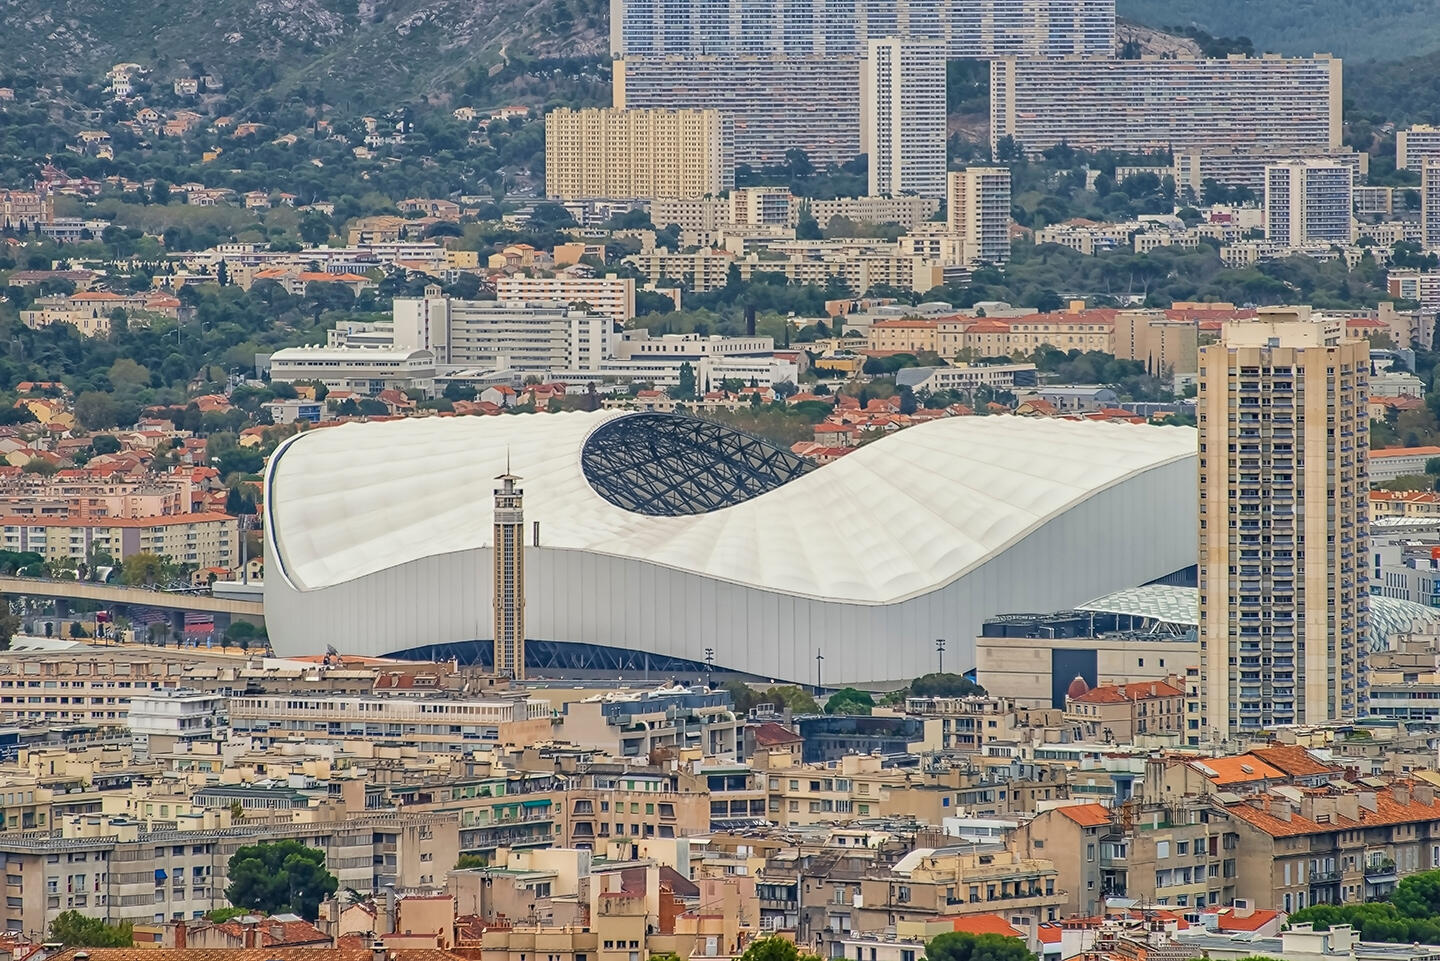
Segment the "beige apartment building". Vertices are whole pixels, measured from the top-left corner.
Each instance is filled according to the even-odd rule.
[[[623,262],[633,267],[648,278],[652,284],[668,281],[684,282],[693,292],[701,293],[723,288],[728,282],[730,269],[738,262],[736,256],[726,251],[704,248],[692,253],[674,253],[658,248],[625,257]]]
[[[976,639],[977,680],[991,694],[1011,699],[1021,708],[1056,707],[1054,699],[1074,678],[1070,676],[1057,677],[1057,653],[1063,661],[1071,651],[1095,656],[1097,684],[1140,683],[1163,680],[1198,663],[1199,641],[1187,636],[1163,637],[1126,634],[1111,634],[1097,637],[1025,637],[981,636]]]
[[[237,517],[220,513],[196,513],[133,518],[84,518],[8,516],[0,519],[4,549],[19,552],[32,551],[54,561],[71,560],[88,562],[95,554],[104,554],[121,561],[137,553],[153,553],[177,564],[233,569],[239,565],[240,546]]]
[[[1116,313],[1113,342],[1116,358],[1144,361],[1147,371],[1156,376],[1192,373],[1198,369],[1199,327],[1194,319],[1171,319],[1163,310],[1127,310]]]
[[[999,912],[1013,925],[1032,932],[1043,922],[1056,920],[1067,901],[1067,893],[1059,886],[1057,868],[1051,859],[1023,857],[1009,850],[944,853],[921,848],[886,872],[865,878],[860,884],[862,904],[852,912],[856,931],[883,931],[901,922]]]
[[[1043,345],[1068,350],[1112,352],[1115,328],[1113,312],[1084,310],[1082,304],[1065,311],[1000,318],[957,317],[942,319],[937,326],[937,348],[942,357],[953,358],[967,351],[974,357],[987,357],[1031,354]]]
[[[879,351],[892,351],[916,354],[923,352],[935,352],[938,321],[902,318],[893,320],[883,320],[872,323],[867,333],[868,349]]]
[[[734,187],[734,129],[731,119],[717,110],[589,108],[577,111],[561,108],[546,114],[546,195],[563,200],[677,198],[716,196]]]
[[[1163,735],[1180,736],[1185,724],[1184,690],[1172,673],[1166,680],[1099,685],[1075,696],[1067,697],[1064,716],[1065,721],[1079,730],[1079,736],[1089,742],[1133,743],[1137,737]]]
[[[876,287],[887,287],[923,293],[943,284],[945,279],[945,267],[922,258],[900,254],[896,244],[894,252],[858,253],[839,251],[818,256],[797,252],[775,259],[763,258],[754,253],[738,262],[741,278],[748,281],[756,272],[783,274],[791,284],[824,286],[834,280],[842,281],[854,294],[863,294]]]
[[[1008,260],[1010,252],[1011,196],[1010,169],[1001,167],[970,167],[949,173],[947,187],[947,212],[949,232],[963,237],[967,255],[971,261],[1002,264]]]
[[[1303,308],[1262,308],[1256,320],[1225,323],[1220,342],[1201,348],[1198,398],[1200,510],[1199,518],[1200,668],[1205,692],[1201,736],[1223,738],[1285,724],[1318,723],[1355,717],[1361,708],[1359,678],[1368,604],[1366,552],[1369,346],[1364,340],[1345,340],[1343,319],[1319,317]]]

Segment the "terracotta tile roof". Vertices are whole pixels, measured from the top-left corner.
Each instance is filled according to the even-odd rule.
[[[773,722],[766,722],[754,727],[754,735],[756,743],[762,746],[771,746],[783,744],[789,744],[804,741],[801,736],[777,723]]]
[[[149,947],[145,948],[80,948],[67,950],[53,956],[49,961],[75,961],[76,953],[87,953],[90,961],[371,961],[372,955],[369,949],[362,950],[308,947],[300,948],[273,947],[244,949],[204,948],[172,949]]]
[[[1111,819],[1110,810],[1102,805],[1097,803],[1076,805],[1068,805],[1055,809],[1062,815],[1083,827],[1094,827],[1109,824]]]
[[[1248,753],[1293,777],[1312,777],[1340,773],[1342,768],[1325,764],[1319,761],[1305,749],[1298,746],[1274,745],[1267,748],[1253,749]]]
[[[1440,446],[1420,446],[1418,447],[1400,447],[1371,450],[1368,455],[1371,459],[1379,458],[1413,456],[1440,456]]]
[[[943,917],[937,920],[952,922],[954,931],[977,935],[992,934],[1020,938],[1024,937],[1023,933],[999,916],[994,914],[980,914],[971,916]]]
[[[1287,821],[1244,801],[1227,805],[1226,810],[1232,816],[1244,821],[1274,837],[1295,836],[1329,832],[1358,826],[1376,826],[1440,821],[1440,801],[1424,804],[1412,796],[1406,804],[1399,803],[1388,789],[1376,793],[1376,810],[1371,811],[1364,807],[1359,808],[1359,821],[1335,813],[1328,822],[1312,821],[1293,811]]]
[[[1116,685],[1099,685],[1073,700],[1086,703],[1123,703],[1127,701],[1136,702],[1153,698],[1183,697],[1185,692],[1163,681],[1151,681],[1153,682]]]
[[[1207,777],[1216,785],[1238,784],[1262,780],[1284,780],[1286,776],[1284,772],[1258,759],[1245,754],[1240,756],[1207,758],[1193,763],[1204,773],[1208,769]]]
[[[1241,931],[1250,932],[1257,931],[1279,917],[1279,912],[1274,910],[1260,909],[1254,909],[1248,916],[1242,917],[1235,914],[1234,908],[1226,907],[1213,912],[1216,916],[1218,929],[1222,931]]]

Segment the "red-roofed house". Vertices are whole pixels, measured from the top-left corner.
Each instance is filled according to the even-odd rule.
[[[1243,900],[1231,906],[1206,909],[1201,915],[1202,926],[1224,933],[1243,933],[1261,937],[1273,937],[1278,935],[1286,916],[1279,911],[1257,908]]]
[[[1081,737],[1086,740],[1128,744],[1141,735],[1166,735],[1182,733],[1184,726],[1184,690],[1181,682],[1172,675],[1168,680],[1115,685],[1099,685],[1076,697],[1066,697],[1065,721],[1079,728]]]

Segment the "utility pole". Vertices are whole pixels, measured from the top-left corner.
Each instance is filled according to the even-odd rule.
[[[821,695],[823,689],[821,682],[821,665],[824,659],[823,653],[818,649],[815,657],[817,666],[816,683],[815,695]]]
[[[938,656],[938,673],[943,674],[943,657],[947,643],[945,639],[936,639],[935,644]]]
[[[707,667],[707,687],[710,686],[711,678],[713,671],[714,651],[714,647],[706,647],[704,659]]]

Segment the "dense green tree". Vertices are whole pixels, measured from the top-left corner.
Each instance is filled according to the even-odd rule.
[[[808,952],[801,951],[792,940],[776,936],[755,939],[747,947],[740,961],[820,961],[818,956]]]
[[[917,697],[948,697],[982,695],[986,693],[983,687],[961,675],[950,673],[929,673],[914,680],[910,686],[910,693]]]
[[[166,562],[157,554],[142,551],[132,554],[124,560],[122,568],[122,582],[128,586],[153,586],[163,580],[166,572]]]
[[[89,917],[73,910],[68,910],[56,916],[50,925],[48,940],[72,948],[128,948],[133,946],[132,923],[127,921],[112,926],[99,919]]]
[[[825,713],[835,715],[869,715],[874,706],[873,696],[867,692],[848,687],[841,689],[830,695],[824,706]]]
[[[995,934],[985,934],[977,935],[965,932],[948,932],[938,936],[929,942],[926,948],[926,961],[1036,961],[1035,955],[1029,951],[1022,939]]]
[[[228,864],[229,885],[224,894],[232,905],[270,914],[290,911],[312,921],[317,918],[319,904],[338,889],[338,881],[324,866],[325,856],[323,851],[306,847],[297,841],[288,840],[242,846],[232,856]]]

